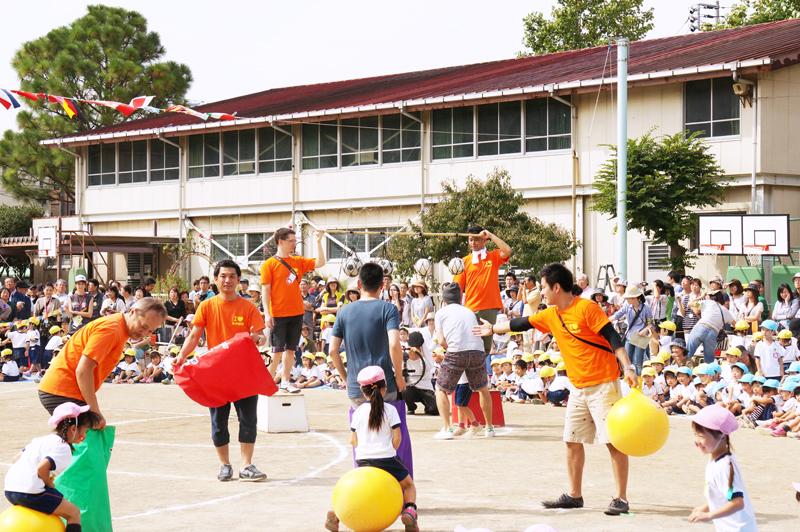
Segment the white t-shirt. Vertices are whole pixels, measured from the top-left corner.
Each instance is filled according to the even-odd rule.
[[[789,412],[796,409],[798,407],[798,403],[794,397],[793,397],[783,403],[779,408],[779,410],[785,413]]]
[[[44,350],[53,350],[58,348],[62,346],[63,342],[63,338],[60,336],[51,336],[46,345]]]
[[[795,361],[800,359],[800,351],[797,346],[795,339],[793,337],[791,345],[787,346],[782,346],[784,350],[783,360],[784,364]]]
[[[54,294],[53,297],[59,300],[61,304],[61,307],[64,307],[69,303],[70,299],[69,300],[70,295],[69,293],[65,293],[60,295]]]
[[[38,475],[37,469],[42,460],[51,459],[51,475],[56,476],[64,471],[72,461],[72,452],[68,444],[64,442],[60,436],[55,434],[51,434],[46,436],[34,439],[31,443],[26,446],[19,460],[10,467],[6,476],[4,486],[5,491],[32,494],[42,494],[45,490],[45,484]]]
[[[526,393],[533,394],[542,392],[550,389],[552,383],[545,384],[540,376],[530,379],[529,378],[524,389]]]
[[[569,390],[571,393],[577,390],[576,389],[567,376],[556,376],[552,382],[549,387],[549,391],[552,392],[554,391]]]
[[[121,372],[131,373],[131,376],[135,376],[141,373],[138,363],[134,361],[129,364],[124,361],[119,363],[117,367],[121,370]]]
[[[29,341],[29,337],[27,332],[23,333],[16,331],[10,331],[6,333],[7,339],[11,339],[12,347],[13,349],[25,348]]]
[[[730,483],[730,465],[733,461],[734,476],[732,490],[732,496],[741,496],[744,501],[744,508],[734,514],[721,518],[713,519],[717,532],[757,532],[758,528],[753,508],[743,481],[738,463],[733,455],[726,454],[716,460],[710,459],[707,465],[705,475],[705,494],[707,498],[709,509],[713,511],[727,504],[728,500],[727,496]]]
[[[781,359],[783,356],[784,348],[774,341],[769,346],[765,340],[757,343],[755,348],[754,357],[761,360],[761,369],[764,376],[768,378],[773,377],[781,376],[782,363]]]
[[[30,344],[30,346],[39,346],[40,344],[40,339],[41,337],[39,332],[37,329],[33,328],[28,331],[28,335]]]
[[[447,351],[452,353],[472,350],[473,351],[483,351],[484,347],[483,340],[473,335],[472,328],[479,325],[472,310],[458,304],[448,304],[435,314],[435,328],[438,332],[440,328],[447,344]]]
[[[409,381],[414,387],[425,390],[434,390],[432,381],[436,367],[435,361],[433,358],[433,349],[436,345],[428,327],[409,329],[409,334],[413,332],[419,332],[423,338],[423,345],[419,348],[425,363],[424,364],[425,373],[422,375],[422,379],[417,382],[420,374],[423,368],[423,363],[422,359],[413,360],[409,359],[406,363],[407,368],[410,372]]]
[[[739,297],[730,296],[729,303],[730,312],[734,316],[738,317],[743,309],[745,308],[747,301],[747,296],[744,294]]]
[[[173,372],[173,368],[174,362],[177,357],[165,356],[162,360],[160,366],[165,370],[163,371],[170,374]]]
[[[113,303],[110,299],[105,299],[102,304],[100,314],[104,316],[106,315],[106,310],[108,309],[113,310],[119,312],[125,312],[126,308],[125,301],[119,296]]]
[[[321,371],[318,366],[313,366],[310,368],[306,368],[304,367],[300,368],[300,375],[306,378],[306,381],[310,381],[314,379],[323,380],[323,376]]]
[[[654,382],[652,386],[648,386],[642,383],[642,394],[651,399],[658,401],[658,396],[663,394],[663,389],[660,384]]]
[[[362,459],[371,459],[390,458],[396,456],[396,451],[392,445],[393,435],[393,429],[399,427],[401,423],[396,409],[390,404],[384,402],[384,421],[379,430],[375,431],[369,428],[369,417],[371,404],[367,402],[358,407],[352,415],[351,430],[357,433],[358,444],[355,450],[357,460]]]
[[[323,331],[322,332],[320,338],[328,345],[330,344],[332,336],[333,331],[333,327],[328,327]]]
[[[701,325],[711,329],[718,333],[723,328],[724,324],[735,321],[729,310],[715,301],[709,300],[703,300],[700,307],[701,315],[699,320],[696,325]]]
[[[3,363],[1,374],[11,377],[19,376],[20,372],[17,363],[13,360],[7,362]]]

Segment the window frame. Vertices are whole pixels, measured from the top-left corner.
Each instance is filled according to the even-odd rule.
[[[180,180],[180,149],[178,155],[178,167],[166,167],[153,169],[152,161],[153,153],[152,146],[155,141],[162,142],[166,149],[174,147],[157,138],[140,140],[88,145],[87,150],[87,160],[91,158],[91,150],[100,148],[100,173],[91,173],[87,162],[86,177],[86,188],[142,186],[172,182]],[[124,143],[130,143],[132,148],[130,155],[133,162],[133,147],[136,142],[146,142],[146,170],[134,170],[131,163],[131,170],[121,171],[120,146]],[[103,171],[103,149],[113,146],[114,169],[113,173]],[[152,171],[161,171],[165,172],[178,169],[178,178],[158,180],[152,180]],[[133,175],[138,172],[146,173],[146,179],[142,181],[133,181]],[[131,174],[131,182],[120,182],[121,174]],[[102,176],[113,176],[113,182],[102,183]],[[101,182],[93,185],[90,180],[95,176],[101,176]],[[166,150],[164,156],[166,166]]]
[[[476,132],[477,126],[476,105],[471,105],[431,110],[430,116],[431,161],[451,161],[459,159],[477,159],[477,137]],[[434,127],[434,116],[437,111],[450,111],[450,129],[447,133],[450,137],[450,142],[443,144],[436,144],[436,138],[437,132]],[[471,132],[467,133],[461,131],[456,134],[454,124],[455,112],[457,110],[470,109],[471,113]],[[456,147],[465,147],[470,146],[471,150],[471,154],[457,157],[453,155]],[[471,142],[455,142],[455,135],[471,135]],[[436,157],[436,149],[450,149],[450,155],[447,157]],[[442,131],[437,133],[440,134],[446,133]]]
[[[683,83],[683,125],[685,131],[689,131],[691,126],[704,124],[708,124],[710,130],[704,130],[706,134],[702,134],[697,137],[701,139],[710,139],[721,140],[741,138],[742,119],[741,106],[739,99],[731,89],[731,93],[734,101],[738,116],[736,118],[714,119],[714,82],[722,80],[728,80],[728,78],[717,77],[698,80],[691,80]],[[689,97],[687,91],[690,83],[699,81],[709,81],[709,119],[701,121],[689,122],[687,114],[688,109]],[[727,135],[714,135],[714,124],[731,123],[738,123],[738,133],[734,133]]]
[[[380,116],[380,165],[395,165],[421,163],[422,159],[423,145],[423,124],[401,113],[393,113]],[[387,138],[386,131],[385,118],[398,116],[400,121],[399,138],[399,148],[394,148],[386,149],[384,146]],[[406,146],[404,142],[406,139],[407,134],[416,133],[419,137],[419,142],[417,146]],[[399,153],[400,160],[387,162],[385,155],[388,153]],[[416,152],[419,157],[415,159],[405,159],[405,153],[411,153]],[[422,120],[420,111],[408,113]],[[405,127],[406,122],[414,127],[408,128]]]
[[[545,155],[552,152],[561,152],[573,149],[573,131],[572,108],[549,96],[544,98],[533,98],[525,100],[522,107],[523,119],[523,154],[528,155]],[[542,101],[543,99],[546,103],[545,122],[545,135],[528,135],[528,125],[531,121],[528,116],[528,104],[535,101]],[[569,117],[567,121],[569,125],[569,133],[551,133],[551,104],[555,102],[569,109]],[[562,148],[551,148],[551,141],[565,138],[569,139],[569,146]],[[528,141],[544,140],[546,148],[541,150],[528,148]],[[571,102],[571,96],[568,95],[563,98]]]

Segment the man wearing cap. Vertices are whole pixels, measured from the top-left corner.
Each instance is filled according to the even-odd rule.
[[[66,402],[73,402],[83,405],[89,405],[91,410],[101,416],[101,425],[95,428],[99,430],[105,427],[106,422],[102,415],[96,394],[106,378],[117,365],[125,342],[129,339],[135,342],[152,334],[162,323],[166,314],[166,309],[162,303],[152,298],[143,298],[135,303],[129,311],[98,319],[77,331],[68,341],[59,356],[54,359],[39,386],[39,399],[50,414],[59,405]]]
[[[274,377],[278,364],[282,364],[281,391],[297,393],[299,390],[290,384],[291,370],[295,361],[295,351],[299,345],[305,312],[304,302],[300,289],[300,282],[304,274],[324,266],[326,262],[322,244],[324,231],[316,231],[316,259],[294,255],[297,244],[296,230],[283,227],[274,232],[274,240],[277,245],[276,255],[266,260],[261,267],[262,301],[266,326],[271,329],[272,363],[269,369]]]
[[[246,278],[241,278],[239,285],[239,289],[237,292],[238,295],[246,299],[250,299],[250,296],[248,292],[249,284],[249,280]]]
[[[407,413],[413,415],[416,411],[418,402],[424,404],[424,415],[439,415],[432,379],[435,371],[435,363],[431,349],[432,342],[427,328],[411,329],[408,338],[408,359],[403,365],[408,374],[406,384],[406,388],[403,392],[402,396],[406,403]]]
[[[503,307],[503,303],[499,289],[499,281],[498,274],[500,266],[508,262],[512,249],[505,242],[495,235],[479,226],[475,225],[468,228],[468,243],[472,253],[464,257],[465,270],[454,277],[453,282],[458,283],[464,296],[464,305],[475,313],[477,320],[484,319],[491,323],[496,323],[498,313]],[[487,356],[491,353],[492,337],[483,338],[484,350]],[[486,251],[486,240],[490,240],[496,245],[498,249]]]
[[[616,493],[605,514],[618,515],[629,512],[627,499],[628,457],[611,444],[606,427],[606,416],[615,402],[622,398],[619,378],[621,365],[624,370],[625,380],[633,387],[638,381],[635,366],[631,363],[621,338],[599,305],[585,299],[573,296],[573,275],[563,264],[554,263],[544,267],[540,273],[542,294],[551,306],[533,316],[511,320],[509,324],[493,325],[485,320],[472,332],[484,337],[511,331],[519,332],[535,328],[544,333],[551,333],[560,348],[570,380],[576,389],[571,393],[567,407],[564,434],[567,450],[569,490],[556,500],[544,501],[543,505],[549,508],[583,508],[582,477],[585,460],[584,444],[593,444],[596,434],[601,444],[606,444],[611,456],[616,485]]]
[[[16,319],[23,320],[27,319],[31,317],[32,305],[31,301],[27,294],[29,286],[25,281],[20,281],[16,283],[16,290],[11,295],[10,300],[15,302],[17,306],[17,314]]]
[[[728,294],[724,290],[724,280],[718,275],[710,279],[710,284],[712,291],[719,291],[722,293],[724,301],[724,306],[730,310],[730,298]]]

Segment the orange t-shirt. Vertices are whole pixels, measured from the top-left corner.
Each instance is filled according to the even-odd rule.
[[[60,355],[53,360],[38,389],[47,393],[78,399],[85,402],[77,383],[76,370],[82,356],[86,356],[98,363],[93,372],[94,390],[98,391],[105,379],[119,363],[124,344],[129,338],[123,314],[119,313],[95,320],[78,330],[67,342]]]
[[[503,307],[498,278],[499,267],[507,262],[508,258],[503,259],[500,250],[496,249],[486,253],[486,257],[480,260],[478,264],[472,264],[472,254],[462,258],[465,264],[465,271],[455,276],[453,281],[460,285],[465,296],[465,306],[474,312],[490,309],[499,309]]]
[[[282,257],[283,259],[296,272],[296,277],[288,284],[290,271],[279,261],[272,256],[261,265],[261,285],[270,284],[270,314],[274,317],[285,317],[303,315],[305,311],[299,286],[300,278],[306,273],[315,269],[316,259],[299,256]]]
[[[205,327],[208,348],[213,348],[241,332],[250,332],[251,327],[257,332],[265,329],[265,323],[257,307],[251,301],[240,296],[235,301],[225,302],[219,295],[202,302],[194,315],[193,326]]]
[[[616,356],[612,353],[594,347],[579,340],[567,332],[559,319],[558,307],[552,306],[528,318],[530,324],[543,333],[551,333],[558,345],[565,363],[569,379],[578,389],[616,380],[620,377],[620,370]],[[599,345],[611,347],[599,331],[610,322],[600,306],[586,299],[575,297],[573,303],[561,313],[561,318],[566,326],[573,335]]]

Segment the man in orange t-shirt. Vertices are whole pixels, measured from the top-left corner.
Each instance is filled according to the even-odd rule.
[[[150,336],[162,324],[167,310],[161,302],[150,298],[143,298],[135,303],[129,311],[97,319],[75,332],[63,348],[60,355],[54,358],[39,387],[39,397],[44,407],[52,414],[54,409],[59,405],[66,402],[72,402],[82,405],[89,405],[91,410],[101,417],[101,423],[95,427],[99,430],[105,427],[106,422],[99,408],[96,394],[106,378],[119,362],[125,342],[130,338],[134,343]]]
[[[459,284],[464,295],[464,305],[475,313],[478,324],[483,319],[492,324],[496,323],[497,315],[503,305],[499,287],[499,279],[498,274],[500,266],[507,262],[511,253],[511,248],[500,238],[479,226],[470,226],[467,231],[470,235],[468,241],[472,254],[462,258],[465,264],[465,271],[455,276],[453,281]],[[490,355],[492,344],[492,336],[483,339],[486,355]],[[488,238],[499,248],[487,253],[485,243]]]
[[[236,292],[241,276],[241,270],[238,264],[228,259],[217,262],[214,273],[214,279],[221,292],[218,295],[202,302],[196,310],[192,323],[193,327],[174,363],[174,367],[180,367],[190,353],[194,351],[205,329],[209,346],[210,350],[241,332],[249,332],[252,340],[259,346],[266,344],[265,327],[264,321],[257,307],[249,300],[242,297]],[[261,481],[268,477],[252,464],[252,460],[257,433],[257,414],[258,394],[233,402],[239,421],[239,437],[242,465],[239,472],[239,480],[248,481]],[[222,464],[218,480],[223,481],[232,480],[233,472],[229,456],[229,447],[230,435],[228,429],[228,422],[231,406],[230,402],[218,408],[210,408],[212,427],[212,440]]]
[[[273,236],[277,246],[277,253],[262,264],[261,270],[262,299],[266,324],[271,330],[272,362],[269,369],[274,378],[278,364],[283,363],[280,384],[281,391],[295,393],[300,391],[290,384],[291,370],[295,365],[295,352],[300,341],[305,310],[299,285],[303,275],[308,272],[325,265],[325,258],[322,246],[323,231],[316,231],[317,258],[312,259],[294,255],[297,243],[296,232],[290,228],[279,228]]]
[[[583,506],[581,487],[582,473],[585,460],[584,445],[593,443],[596,435],[601,444],[606,444],[611,455],[617,492],[605,514],[618,515],[629,512],[627,498],[628,457],[613,446],[608,437],[605,420],[613,404],[621,398],[619,365],[623,367],[626,381],[633,387],[638,381],[635,367],[630,361],[621,339],[598,304],[572,295],[573,275],[563,264],[554,263],[547,266],[540,272],[542,293],[550,307],[532,316],[512,319],[509,323],[494,325],[485,320],[474,331],[476,335],[490,337],[493,333],[504,334],[511,331],[520,332],[535,328],[544,333],[551,333],[560,348],[569,379],[577,390],[570,394],[565,419],[564,440],[567,446],[569,491],[555,500],[541,502],[547,508],[578,508]]]

